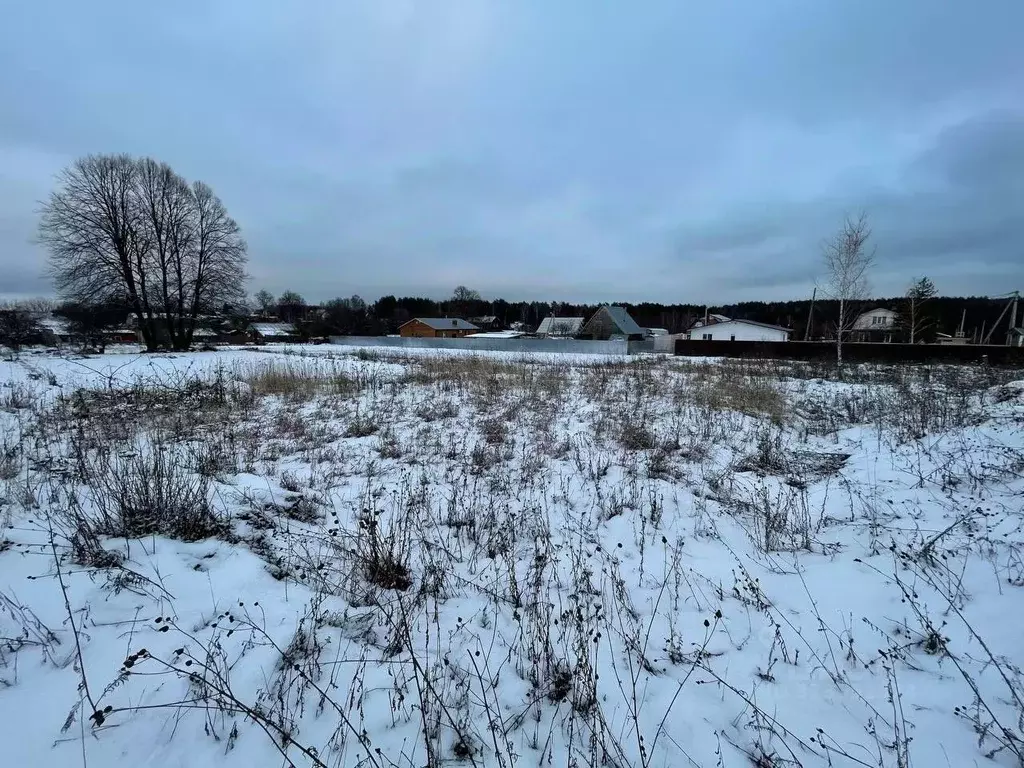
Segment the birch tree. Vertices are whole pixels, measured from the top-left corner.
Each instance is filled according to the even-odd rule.
[[[873,265],[875,256],[874,249],[869,247],[868,242],[871,234],[866,214],[862,213],[857,219],[847,217],[841,230],[822,245],[823,258],[827,269],[827,276],[824,288],[828,296],[838,302],[838,315],[836,323],[836,344],[837,364],[842,365],[843,337],[851,328],[856,318],[855,303],[867,299],[868,283],[868,273]]]

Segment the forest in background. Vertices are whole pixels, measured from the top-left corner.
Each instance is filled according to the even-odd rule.
[[[491,315],[497,319],[492,327],[507,328],[518,322],[531,331],[547,316],[588,318],[601,305],[563,302],[510,302],[503,299],[484,300],[474,291],[460,286],[449,299],[385,296],[370,304],[358,296],[336,298],[317,304],[306,302],[301,295],[287,290],[277,297],[263,290],[246,304],[226,305],[205,315],[202,322],[217,331],[242,330],[254,317],[295,323],[303,337],[314,338],[335,335],[380,335],[397,333],[402,324],[415,317],[459,317],[473,319]],[[833,338],[838,312],[836,301],[822,299],[808,300],[764,302],[756,301],[703,306],[697,304],[621,303],[642,327],[662,328],[671,333],[684,332],[707,312],[791,328],[793,340]],[[934,341],[937,333],[956,334],[963,317],[965,337],[979,343],[998,321],[991,343],[1004,344],[1009,326],[1006,298],[935,296],[920,304],[917,324],[919,341]],[[126,304],[83,305],[39,300],[19,308],[0,306],[0,339],[17,334],[4,332],[8,325],[24,325],[22,336],[26,343],[37,333],[35,319],[51,314],[67,319],[86,336],[125,325],[131,308]],[[909,315],[908,298],[896,297],[857,302],[856,313],[880,307]],[[1024,322],[1018,315],[1018,325]]]
[[[264,308],[285,320],[307,322],[309,335],[377,335],[397,332],[401,324],[415,317],[465,317],[495,316],[505,328],[518,321],[533,329],[547,316],[588,317],[601,305],[560,302],[510,302],[503,299],[483,300],[474,292],[460,287],[450,299],[439,301],[427,298],[385,296],[370,304],[357,297],[333,299],[314,308],[302,303],[272,303]],[[621,302],[640,326],[662,328],[672,333],[684,332],[708,312],[792,328],[795,339],[828,337],[833,334],[838,310],[837,301],[817,299],[811,316],[811,299],[797,301],[747,302],[715,305],[644,303]],[[932,297],[922,305],[922,340],[931,341],[937,333],[955,334],[966,311],[965,335],[980,340],[992,327],[1007,306],[1007,300],[982,297]],[[907,306],[906,296],[860,301],[857,312],[881,307],[905,314]],[[1008,316],[1004,314],[992,342],[1004,343]]]

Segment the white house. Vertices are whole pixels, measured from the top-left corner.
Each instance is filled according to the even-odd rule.
[[[873,330],[885,328],[893,328],[897,323],[898,317],[898,313],[892,310],[884,308],[875,308],[858,316],[853,325],[853,330]]]
[[[788,341],[791,330],[784,327],[746,320],[728,320],[692,328],[689,332],[689,339],[694,340],[721,341],[771,341],[775,342]]]
[[[894,334],[899,324],[899,317],[897,312],[884,308],[876,308],[857,316],[850,331],[850,339],[856,341],[877,341],[892,342]]]

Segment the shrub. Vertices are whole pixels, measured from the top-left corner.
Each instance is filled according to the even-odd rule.
[[[135,452],[118,455],[107,454],[93,461],[89,466],[87,481],[92,490],[92,499],[96,510],[95,529],[98,533],[130,538],[158,534],[187,541],[195,541],[222,533],[227,525],[212,507],[209,500],[209,479],[194,471],[169,444],[140,445]]]
[[[400,525],[390,531],[384,529],[381,523],[379,511],[364,510],[359,520],[358,548],[357,550],[365,579],[383,589],[402,591],[408,590],[412,584],[412,573],[409,565],[410,553],[410,541],[407,529]]]
[[[11,480],[17,477],[19,470],[19,448],[17,444],[8,444],[5,442],[0,442],[0,480]]]
[[[379,427],[372,417],[362,412],[357,411],[347,428],[345,434],[346,437],[359,438],[371,436],[377,432]]]
[[[656,437],[654,431],[650,428],[644,415],[640,414],[632,414],[620,424],[618,439],[621,446],[627,450],[646,450],[656,447]]]

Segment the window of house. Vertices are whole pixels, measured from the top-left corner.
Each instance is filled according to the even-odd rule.
[[[706,333],[702,335],[702,340],[712,340],[712,334],[708,333]]]

